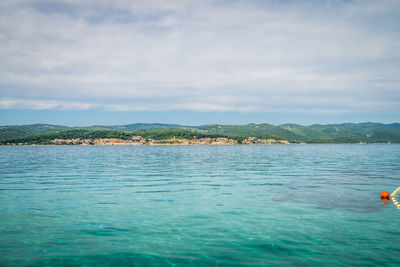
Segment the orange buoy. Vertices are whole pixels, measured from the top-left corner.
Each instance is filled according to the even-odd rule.
[[[382,192],[381,191],[380,196],[383,198],[389,198],[390,197],[390,193],[386,191]]]

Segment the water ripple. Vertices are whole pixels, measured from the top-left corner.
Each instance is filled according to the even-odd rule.
[[[82,147],[68,146],[46,147],[0,147],[0,265],[30,265],[34,266],[53,265],[239,265],[310,265],[317,264],[340,265],[381,265],[400,264],[394,252],[400,251],[400,246],[396,240],[400,235],[400,217],[392,204],[385,205],[377,196],[383,190],[391,191],[400,185],[400,145],[292,145],[286,146],[144,146]]]

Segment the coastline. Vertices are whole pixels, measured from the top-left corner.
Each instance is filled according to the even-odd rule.
[[[101,146],[274,146],[289,145],[293,146],[293,145],[297,146],[304,145],[399,145],[399,143],[369,143],[365,144],[353,143],[288,143],[286,144],[95,144],[91,145],[83,144],[20,144],[22,145],[16,144],[10,144],[0,145],[1,146],[7,147],[36,146],[44,146],[42,147],[48,146],[52,147],[59,146],[86,146],[90,147]]]
[[[37,141],[25,142],[18,141],[10,142],[3,142],[2,145],[9,145],[13,146],[20,145],[28,145],[32,146],[41,145],[78,145],[83,146],[98,145],[115,146],[122,145],[233,145],[246,144],[250,145],[257,144],[271,145],[276,144],[290,144],[290,142],[286,140],[264,139],[253,137],[242,139],[224,137],[208,138],[197,138],[193,139],[177,138],[175,137],[167,139],[156,139],[144,138],[140,136],[134,136],[128,139],[114,138],[85,138],[63,139],[55,139],[47,140],[44,142]]]
[[[91,145],[83,144],[23,144],[19,145],[13,144],[0,145],[1,146],[269,146],[290,145],[305,145],[305,142],[304,144],[294,143],[289,143],[287,144],[95,144]]]
[[[213,125],[198,127],[194,129],[182,128],[158,128],[154,129],[150,127],[160,127],[164,125],[144,125],[151,128],[142,129],[143,125],[130,125],[105,129],[93,127],[83,128],[65,128],[60,129],[52,125],[7,126],[3,128],[0,145],[228,145],[245,144],[249,145],[258,144],[270,145],[277,144],[377,144],[400,143],[400,134],[395,131],[400,128],[395,124],[382,125],[375,123],[361,123],[359,124],[321,125],[308,126],[312,128],[301,126],[299,130],[292,130],[292,125],[274,126],[266,124],[232,125]]]

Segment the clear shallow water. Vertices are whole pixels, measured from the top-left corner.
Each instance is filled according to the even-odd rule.
[[[81,147],[71,146],[33,147],[0,147],[0,266],[87,265],[91,266],[152,265],[280,265],[284,264],[301,265],[400,265],[400,211],[390,202],[386,206],[379,200],[379,192],[386,190],[391,192],[400,185],[400,145],[284,145],[278,146],[140,146]]]

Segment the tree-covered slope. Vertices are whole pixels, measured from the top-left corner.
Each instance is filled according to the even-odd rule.
[[[203,133],[191,130],[179,129],[161,129],[134,131],[103,130],[91,130],[73,129],[75,130],[70,130],[58,132],[39,135],[35,135],[5,140],[0,141],[1,145],[10,144],[52,144],[54,139],[87,139],[110,138],[116,138],[124,140],[130,139],[134,136],[141,136],[142,138],[158,140],[164,140],[173,138],[186,139],[206,138],[227,137],[227,136],[219,134],[213,134]]]
[[[218,124],[199,126],[185,126],[174,124],[160,124],[156,123],[152,124],[140,123],[124,125],[106,126],[99,125],[84,127],[71,127],[43,124],[39,124],[16,126],[0,126],[0,141],[34,136],[38,139],[40,135],[46,135],[45,138],[53,138],[68,139],[62,134],[66,134],[72,138],[80,138],[94,132],[98,134],[111,137],[122,138],[126,136],[136,135],[147,136],[154,139],[166,137],[191,138],[194,136],[225,136],[239,138],[252,136],[262,138],[282,139],[300,142],[315,143],[357,143],[361,142],[374,143],[384,143],[389,142],[396,143],[400,143],[400,123],[387,124],[367,122],[365,123],[347,123],[323,125],[317,124],[306,126],[295,124],[284,124],[277,126],[265,123],[259,124],[235,125],[222,125]]]
[[[25,137],[33,135],[38,135],[50,133],[55,132],[64,131],[70,129],[70,127],[64,126],[45,124],[34,124],[30,125],[24,125],[20,126],[18,125],[0,126],[0,140],[5,140],[14,138]]]
[[[176,129],[191,128],[188,126],[183,126],[175,124],[146,123],[137,123],[135,124],[121,125],[109,126],[97,125],[81,127],[71,127],[55,125],[45,124],[19,125],[12,125],[0,126],[0,140],[4,140],[23,137],[31,136],[70,130],[102,131],[113,130],[127,131],[136,130],[168,129]]]
[[[345,142],[344,139],[348,142],[386,143],[387,142],[400,143],[400,128],[397,129],[395,126],[378,123],[365,122],[367,123],[348,123],[324,125],[316,124],[309,126],[300,126],[302,125],[294,126],[295,125],[289,126],[290,130],[298,134],[303,136],[303,140],[312,140],[316,142]],[[284,127],[286,125],[280,125]]]
[[[219,125],[217,124],[213,125],[209,125],[198,127],[196,128],[203,131],[208,133],[219,134],[224,134],[230,136],[259,136],[265,138],[270,138],[287,139],[294,140],[299,139],[302,137],[294,132],[283,128],[279,126],[275,126],[271,124],[264,123],[262,124],[258,124],[236,125]]]

